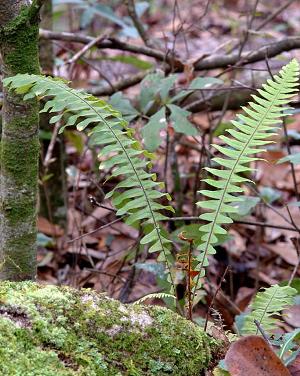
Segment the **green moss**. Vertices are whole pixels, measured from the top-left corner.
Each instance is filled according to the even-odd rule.
[[[0,374],[7,375],[47,376],[74,375],[98,376],[123,375],[133,376],[138,375],[198,375],[207,368],[217,346],[216,342],[204,334],[200,328],[169,310],[159,307],[123,305],[102,295],[86,290],[77,291],[66,287],[44,286],[28,282],[16,283],[3,281],[0,285]]]
[[[38,61],[38,22],[32,15],[34,7],[24,7],[16,18],[10,22],[1,29],[0,36],[2,47],[3,60],[5,61],[6,65],[10,67],[9,75],[14,75],[20,73],[27,73],[38,74],[40,73],[40,69]]]
[[[25,103],[20,96],[4,90],[3,123],[1,146],[1,199],[0,208],[2,215],[1,230],[4,234],[1,244],[0,256],[1,260],[0,278],[17,280],[35,277],[36,267],[36,216],[39,148],[38,135],[38,104],[36,100],[32,100]],[[40,74],[38,56],[38,8],[35,0],[31,4],[22,8],[17,17],[6,23],[0,30],[0,43],[4,77],[10,76],[20,73]]]

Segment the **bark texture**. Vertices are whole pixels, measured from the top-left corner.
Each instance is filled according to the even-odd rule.
[[[21,97],[4,90],[3,111],[3,120],[0,159],[1,166],[0,183],[0,279],[16,280],[33,279],[36,274],[36,223],[39,145],[38,130],[38,104],[35,100],[24,102]],[[39,74],[38,47],[38,6],[35,1],[31,4],[25,0],[14,1],[0,0],[0,50],[2,57],[4,78],[21,73]]]

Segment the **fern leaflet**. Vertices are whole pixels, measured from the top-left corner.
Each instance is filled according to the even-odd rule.
[[[133,302],[133,305],[140,304],[144,302],[148,299],[152,299],[156,298],[159,299],[170,298],[176,301],[176,296],[175,296],[171,294],[160,292],[156,292],[158,293],[151,293],[144,296],[137,300],[138,301]]]
[[[196,292],[201,286],[201,279],[205,274],[204,267],[208,265],[208,255],[216,253],[215,246],[218,234],[224,234],[228,232],[221,226],[232,223],[231,214],[238,210],[232,205],[242,199],[236,196],[245,190],[239,184],[250,180],[239,174],[253,170],[248,165],[258,159],[252,156],[263,151],[260,147],[271,142],[267,139],[273,134],[276,125],[282,122],[281,118],[288,108],[285,107],[297,90],[299,71],[299,63],[294,59],[281,70],[273,79],[269,79],[258,92],[261,96],[253,95],[253,101],[249,103],[249,107],[242,107],[245,113],[237,115],[238,120],[232,120],[233,128],[226,131],[233,137],[219,136],[226,146],[214,145],[212,146],[224,156],[213,158],[214,162],[224,169],[206,168],[208,172],[219,180],[210,178],[203,180],[214,190],[202,190],[198,192],[209,199],[198,202],[198,206],[209,211],[200,215],[201,219],[207,222],[200,227],[200,232],[204,233],[201,238],[201,243],[198,248],[199,252],[196,269],[199,273],[196,279],[193,296],[193,300]]]

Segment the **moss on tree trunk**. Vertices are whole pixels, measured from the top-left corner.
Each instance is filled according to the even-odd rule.
[[[38,103],[34,100],[24,102],[21,97],[4,89],[2,134],[0,160],[1,164],[0,189],[0,279],[20,280],[35,278],[36,270],[36,219],[39,147],[38,128]],[[26,0],[0,2],[0,47],[3,64],[3,73],[5,77],[23,73],[39,74],[38,47],[38,7],[35,1],[30,6]]]
[[[70,376],[74,375],[89,376],[151,376],[155,375],[200,376],[211,364],[222,345],[204,333],[202,329],[173,312],[162,307],[135,305],[124,305],[117,301],[88,290],[77,290],[65,287],[43,286],[30,282],[2,282],[0,286],[0,374],[8,376],[23,375],[48,376]]]

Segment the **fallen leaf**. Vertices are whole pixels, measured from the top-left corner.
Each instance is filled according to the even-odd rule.
[[[274,352],[266,341],[262,337],[253,335],[244,337],[233,343],[230,347],[225,357],[225,361],[231,376],[291,376],[288,370]]]
[[[39,216],[37,226],[38,224],[38,231],[44,234],[55,237],[62,236],[64,233],[63,229],[59,226],[51,223],[45,218],[44,217],[40,217]]]
[[[283,318],[287,323],[295,328],[300,328],[300,305],[295,305],[291,307],[283,311]]]
[[[289,369],[291,376],[300,376],[300,354],[298,354],[296,358],[287,368]]]
[[[241,311],[244,311],[249,304],[256,290],[254,288],[244,287],[240,287],[238,290],[237,295],[235,300],[235,304],[238,306]]]
[[[274,244],[265,245],[265,248],[269,249],[272,252],[276,254],[289,264],[294,266],[298,264],[298,259],[297,252],[295,248],[291,243],[292,242],[277,242]]]

